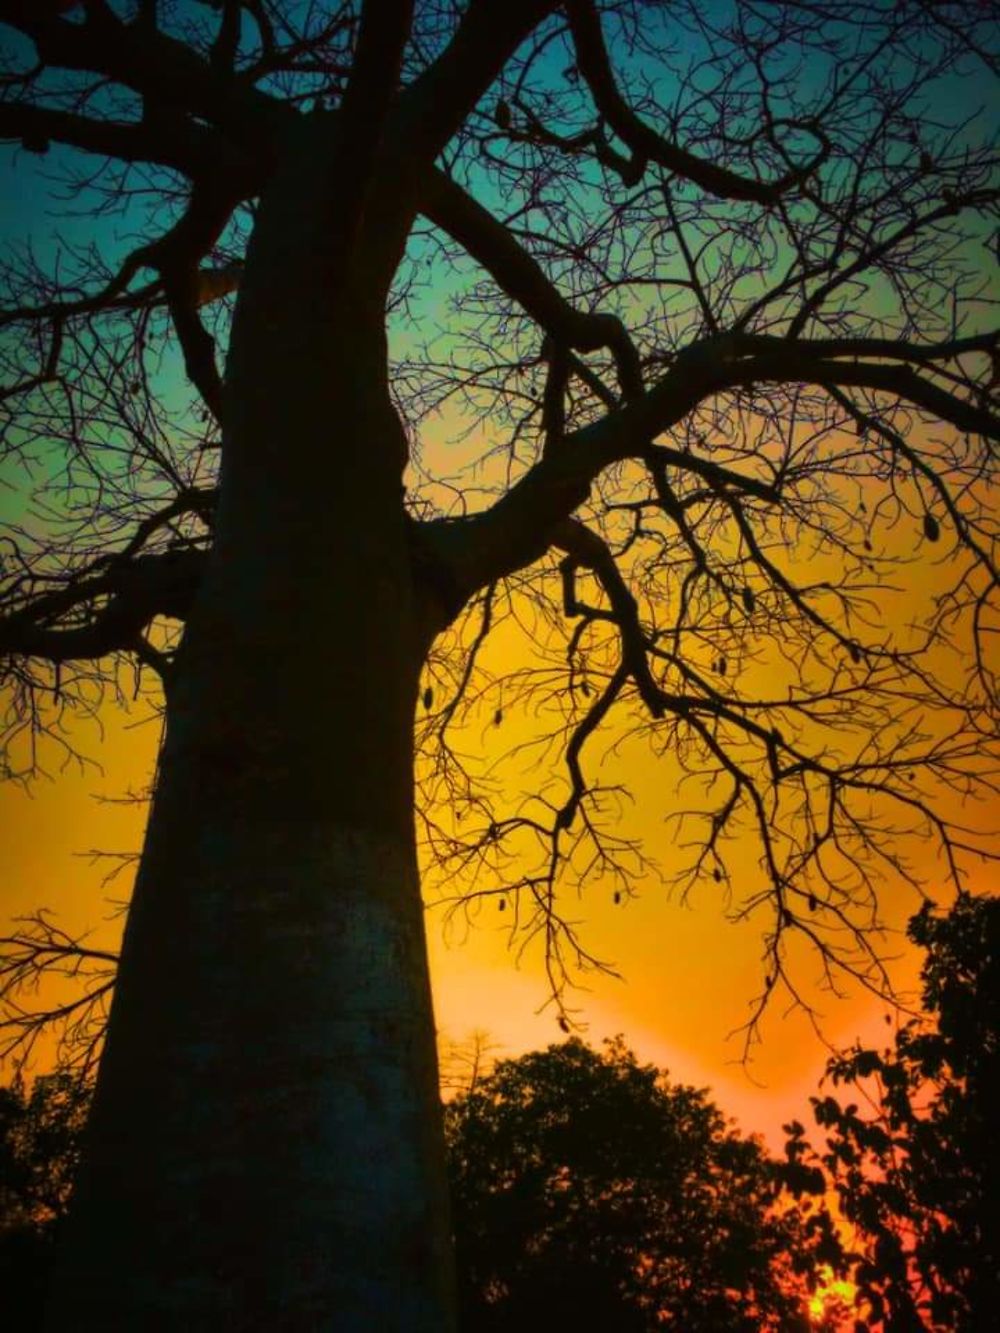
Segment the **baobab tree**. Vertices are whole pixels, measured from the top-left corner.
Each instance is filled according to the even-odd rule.
[[[832,968],[845,941],[864,951],[875,873],[903,827],[934,836],[957,875],[968,838],[934,803],[941,783],[973,790],[990,779],[994,531],[983,493],[1000,427],[992,402],[998,342],[986,274],[999,196],[980,103],[994,67],[989,6],[874,3],[659,4],[632,0],[0,0],[4,56],[0,126],[19,172],[38,154],[63,183],[68,222],[60,242],[11,254],[4,286],[4,457],[45,493],[6,535],[0,634],[18,776],[65,712],[123,688],[122,663],[162,680],[167,722],[51,1326],[80,1328],[445,1330],[454,1320],[439,1108],[416,833],[459,893],[503,891],[516,926],[542,937],[556,993],[580,943],[559,902],[582,879],[623,884],[632,850],[588,761],[601,736],[641,735],[691,779],[664,811],[684,816],[691,875],[720,881],[766,918],[764,998],[782,980],[789,938],[810,940]],[[489,691],[489,644],[530,607],[535,656],[510,688],[536,691],[538,728],[563,752],[537,790],[507,809],[454,739],[470,709],[502,710]],[[930,594],[923,621],[891,633],[878,602],[915,560]],[[734,834],[757,838],[759,867],[739,882],[727,860]],[[429,438],[435,420],[463,440],[451,453]],[[415,735],[427,800],[415,807]]]

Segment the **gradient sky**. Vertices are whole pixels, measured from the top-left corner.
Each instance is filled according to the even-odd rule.
[[[641,1057],[668,1068],[677,1080],[710,1087],[719,1105],[747,1130],[762,1131],[777,1148],[782,1120],[803,1115],[822,1069],[827,1049],[804,1013],[771,1010],[749,1066],[741,1064],[742,1038],[731,1034],[743,1024],[761,977],[757,928],[726,922],[716,886],[698,888],[686,906],[650,884],[634,900],[618,905],[597,884],[574,914],[584,922],[584,938],[597,954],[617,965],[621,980],[589,973],[569,1001],[591,1042],[621,1032]],[[0,879],[3,916],[12,917],[44,906],[69,930],[93,928],[93,943],[111,944],[121,925],[115,906],[127,897],[132,868],[103,884],[117,861],[92,857],[95,851],[132,853],[140,847],[145,809],[120,799],[147,787],[158,739],[158,724],[138,705],[130,714],[108,708],[101,716],[102,737],[95,721],[82,723],[74,732],[78,747],[101,765],[81,770],[75,762],[34,783],[30,793],[11,783],[0,784]],[[427,923],[439,1028],[444,1038],[459,1041],[477,1029],[487,1032],[501,1054],[515,1054],[561,1039],[552,1008],[542,1009],[548,994],[538,954],[531,951],[518,963],[508,949],[508,928],[493,903],[486,901],[471,929],[456,921],[446,928],[440,910],[429,909]],[[840,1000],[808,985],[817,968],[808,956],[798,961],[795,971],[819,1011],[823,1037],[838,1046],[860,1038],[883,1043],[887,1006],[849,986]],[[918,901],[910,890],[888,883],[884,896],[887,920],[899,929]],[[637,795],[651,810],[647,823],[649,849],[669,862],[670,846],[657,846],[659,793],[641,789],[649,772],[638,774]],[[903,989],[913,987],[917,960],[900,935],[886,938],[885,951],[899,956],[894,972]],[[1000,891],[997,869],[989,867],[972,881],[977,889]]]
[[[589,972],[566,1000],[591,1042],[620,1032],[641,1057],[668,1068],[675,1079],[709,1087],[723,1110],[779,1147],[783,1120],[806,1115],[806,1097],[815,1090],[830,1044],[840,1047],[856,1039],[885,1042],[887,1006],[848,983],[841,998],[817,989],[818,964],[806,955],[794,962],[796,979],[817,1011],[820,1031],[802,1010],[783,1010],[780,995],[769,1013],[749,1064],[741,1063],[743,1043],[739,1033],[763,978],[758,926],[727,923],[720,891],[710,884],[698,887],[685,903],[649,879],[634,900],[618,904],[599,882],[571,914],[582,920],[585,943],[619,970],[621,979]],[[121,925],[110,901],[127,898],[130,868],[109,884],[101,884],[114,862],[92,859],[91,851],[133,853],[141,844],[144,809],[120,798],[149,787],[159,728],[141,702],[129,712],[106,710],[99,720],[73,725],[71,740],[97,763],[87,769],[70,760],[60,771],[57,751],[48,751],[49,777],[36,781],[30,792],[12,783],[0,784],[0,914],[7,919],[46,906],[67,930],[95,929],[94,942],[111,943]],[[498,1054],[514,1054],[561,1039],[537,951],[512,957],[507,920],[487,900],[470,929],[430,905],[427,920],[439,1029],[444,1037],[459,1042],[476,1029],[488,1032]],[[8,151],[0,161],[4,234],[46,248],[53,236],[52,205],[39,161]],[[671,774],[629,753],[615,770],[637,793],[635,821],[652,855],[669,868],[674,856],[665,819]],[[892,970],[901,989],[912,992],[918,961],[899,932],[920,901],[904,884],[889,882],[884,886],[884,917],[895,932],[885,938],[885,954],[898,956]],[[918,577],[893,610],[904,621],[927,594],[927,577]],[[971,868],[970,889],[1000,891],[1000,871],[988,866]],[[931,888],[940,881],[941,867],[927,850],[919,867]],[[995,812],[979,810],[971,815],[987,829]],[[509,745],[511,729],[487,743]]]

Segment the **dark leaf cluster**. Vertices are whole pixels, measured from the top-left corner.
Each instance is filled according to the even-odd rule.
[[[851,1090],[853,1100],[845,1103],[832,1094],[812,1099],[813,1117],[826,1138],[816,1163],[799,1124],[789,1125],[789,1183],[798,1190],[827,1183],[836,1191],[843,1216],[857,1231],[859,1251],[853,1273],[869,1327],[887,1330],[930,1329],[969,1333],[988,1327],[1000,1303],[1000,1233],[995,1202],[1000,1195],[1000,1147],[996,1131],[996,1089],[1000,1084],[1000,898],[962,894],[947,915],[936,915],[929,901],[910,922],[909,938],[928,953],[922,970],[923,1017],[910,1019],[896,1033],[894,1046],[880,1051],[859,1046],[829,1061],[827,1078]]]

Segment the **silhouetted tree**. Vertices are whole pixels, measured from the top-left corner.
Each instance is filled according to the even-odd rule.
[[[21,1081],[0,1088],[0,1287],[4,1320],[8,1327],[23,1331],[40,1327],[58,1224],[65,1213],[78,1164],[81,1135],[91,1089],[71,1074],[61,1072],[36,1079],[27,1093]]]
[[[766,976],[749,1028],[780,983],[790,934],[880,983],[869,928],[878,866],[907,870],[895,843],[902,828],[932,836],[954,857],[967,841],[936,809],[937,783],[989,784],[994,678],[978,637],[990,628],[995,519],[983,497],[1000,425],[992,400],[998,346],[982,270],[998,199],[987,126],[972,104],[994,59],[989,7],[838,1],[818,5],[573,0],[1,0],[0,132],[26,176],[36,160],[63,184],[69,229],[10,256],[3,281],[3,461],[25,467],[4,547],[0,647],[9,693],[7,768],[22,779],[73,736],[71,716],[162,678],[167,719],[154,800],[124,942],[53,1327],[116,1329],[280,1327],[439,1333],[451,1327],[449,1227],[414,819],[414,715],[424,786],[417,810],[427,852],[466,911],[472,894],[509,904],[512,927],[542,941],[559,1005],[568,964],[593,961],[560,903],[586,882],[624,896],[646,863],[619,824],[616,794],[593,779],[596,736],[640,735],[692,779],[667,799],[690,854],[680,878],[722,883],[762,922]],[[539,742],[565,758],[513,794],[481,782],[471,739],[531,700]],[[876,600],[915,561],[929,602],[922,627],[882,625]],[[488,654],[496,626],[531,655],[500,689]],[[728,838],[755,837],[758,865],[733,885]],[[428,449],[426,425],[440,412],[462,446]],[[940,553],[951,575],[921,577]]]
[[[702,1090],[668,1083],[665,1073],[638,1063],[619,1038],[599,1054],[575,1038],[559,1045],[501,1063],[469,1093],[447,1104],[446,1127],[463,1333],[501,1333],[561,1327],[648,1331],[665,1327],[719,1333],[725,1330],[806,1329],[805,1299],[821,1263],[837,1263],[839,1252],[829,1216],[822,1207],[805,1214],[782,1206],[780,1173],[757,1141],[736,1134]]]
[[[1000,899],[961,894],[947,915],[936,916],[929,901],[910,922],[909,937],[928,952],[922,971],[924,1018],[910,1019],[896,1034],[894,1049],[856,1048],[830,1062],[826,1074],[836,1084],[847,1084],[861,1099],[846,1105],[833,1096],[812,1099],[815,1121],[827,1137],[820,1158],[829,1185],[838,1193],[842,1214],[857,1230],[864,1253],[853,1272],[860,1298],[871,1313],[865,1326],[897,1333],[930,1329],[966,1333],[990,1327],[1000,1306],[1000,1143],[997,1132],[997,1089],[1000,1085]],[[793,1156],[806,1156],[803,1126],[791,1125]]]

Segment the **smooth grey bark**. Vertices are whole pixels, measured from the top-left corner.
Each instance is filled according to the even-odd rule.
[[[387,393],[383,279],[395,264],[378,245],[364,252],[336,230],[335,173],[316,166],[316,131],[306,128],[263,199],[239,300],[227,369],[224,453],[216,542],[181,646],[168,702],[168,727],[95,1098],[89,1147],[48,1326],[62,1330],[329,1330],[333,1333],[445,1333],[453,1327],[451,1265],[433,1022],[413,829],[413,717],[421,665],[433,628],[414,568],[401,487],[406,442]],[[406,233],[403,223],[376,229],[382,240]]]

